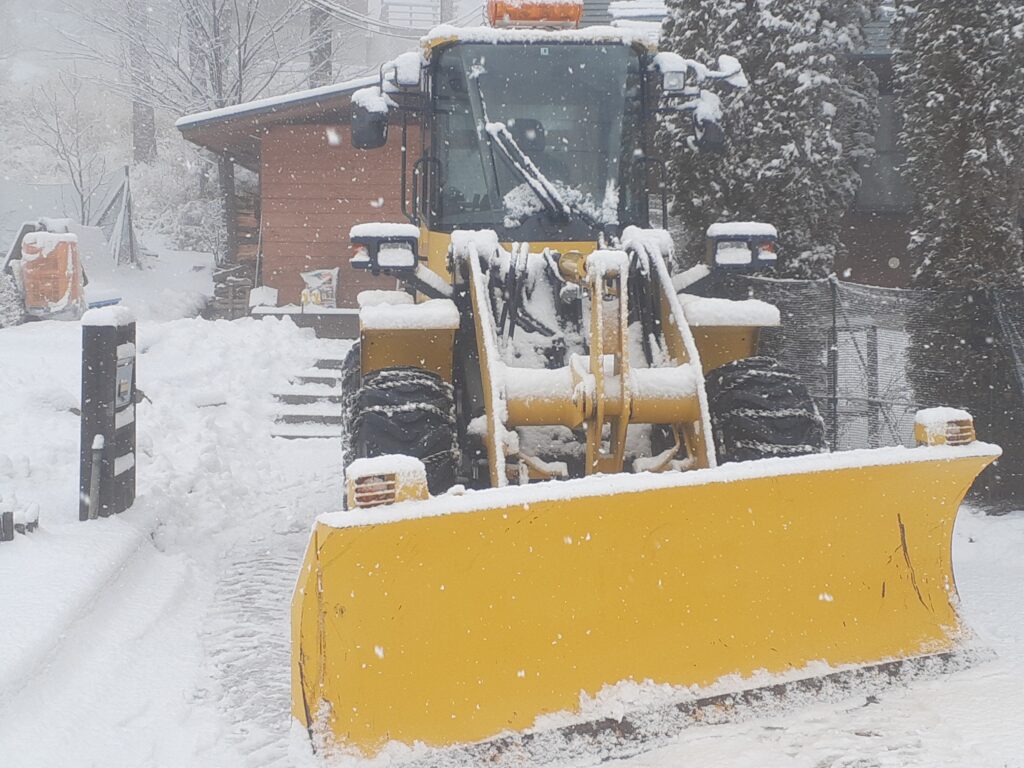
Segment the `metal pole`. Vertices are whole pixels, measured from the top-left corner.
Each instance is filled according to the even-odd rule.
[[[105,440],[103,435],[97,434],[94,439],[91,448],[90,483],[88,518],[92,520],[98,517],[100,505],[100,482],[102,458]]]

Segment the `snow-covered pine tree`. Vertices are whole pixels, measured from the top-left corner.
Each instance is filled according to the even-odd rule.
[[[763,220],[777,225],[785,256],[782,274],[794,277],[818,277],[828,275],[841,248],[841,218],[849,208],[859,183],[855,160],[871,152],[876,119],[875,103],[877,83],[871,72],[850,62],[847,55],[863,42],[863,26],[878,5],[877,0],[761,0],[726,2],[719,0],[668,0],[669,14],[662,31],[662,48],[696,60],[713,62],[722,52],[734,55],[743,63],[751,87],[727,97],[724,121],[730,149],[722,156],[696,155],[684,145],[689,128],[682,119],[667,119],[660,134],[669,160],[669,182],[674,216],[682,227],[684,260],[697,261],[707,226],[718,220]]]
[[[915,279],[919,285],[978,288],[1006,285],[1009,279],[1018,287],[1022,268],[1022,182],[1024,178],[1024,7],[1019,0],[975,0],[967,4],[956,0],[919,0],[899,5],[896,21],[895,91],[904,122],[901,139],[908,156],[905,171],[917,201],[910,251],[917,268]]]
[[[915,284],[938,290],[928,302],[922,302],[908,352],[909,371],[917,402],[955,404],[974,413],[978,435],[1002,445],[1005,455],[974,484],[975,492],[987,491],[1006,482],[1004,468],[1019,465],[1024,455],[1015,364],[995,317],[990,288],[1020,288],[1022,275],[1021,188],[1024,165],[1024,9],[1019,0],[920,0],[899,5],[896,18],[895,91],[904,123],[901,140],[908,157],[904,173],[916,196],[910,255],[916,267]],[[936,374],[936,369],[957,372],[943,377]]]
[[[24,314],[21,296],[12,277],[0,271],[0,329],[16,325],[22,321]]]

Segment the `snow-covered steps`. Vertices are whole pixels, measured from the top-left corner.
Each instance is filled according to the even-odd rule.
[[[336,387],[341,377],[341,372],[337,369],[317,367],[306,369],[300,372],[293,377],[295,383],[302,384],[312,384],[321,383]]]
[[[316,363],[315,368],[318,370],[339,371],[343,366],[346,358],[345,354],[322,356]]]
[[[339,386],[320,384],[298,384],[283,388],[271,393],[278,402],[291,404],[325,402],[331,402],[340,403],[342,399],[342,392]]]
[[[302,403],[294,404],[280,403],[275,406],[274,411],[276,417],[282,421],[295,420],[302,417],[309,419],[324,419],[331,423],[341,418],[342,413],[340,403],[325,401],[323,402]]]
[[[273,393],[276,403],[274,410],[275,420],[271,435],[284,438],[339,438],[342,431],[342,368],[350,343],[322,344],[322,350],[314,366],[300,371],[291,377],[292,384]]]
[[[342,424],[342,413],[340,404],[328,402],[324,403],[316,402],[312,403],[290,404],[280,404],[275,409],[275,424],[317,424],[338,425]]]
[[[342,434],[342,424],[301,423],[276,423],[271,430],[271,436],[276,437],[290,439],[329,438],[340,438]]]

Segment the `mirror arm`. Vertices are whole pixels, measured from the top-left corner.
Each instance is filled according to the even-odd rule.
[[[407,146],[408,136],[408,124],[407,113],[403,111],[402,116],[402,133],[401,156],[400,181],[400,202],[402,214],[412,223],[416,223],[413,216],[409,213],[407,200],[408,190],[407,172],[408,154]]]
[[[667,162],[659,156],[653,155],[651,156],[645,156],[639,159],[640,163],[645,167],[645,174],[647,165],[654,165],[657,169],[659,173],[660,181],[659,185],[662,229],[668,229],[667,181],[668,177]]]

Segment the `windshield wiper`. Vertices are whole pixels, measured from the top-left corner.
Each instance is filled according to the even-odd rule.
[[[513,170],[527,185],[548,212],[556,221],[567,222],[575,215],[592,226],[600,229],[602,225],[591,216],[565,200],[558,190],[522,149],[504,123],[490,121],[485,99],[480,82],[480,77],[483,73],[482,69],[474,69],[469,76],[469,80],[473,81],[479,106],[478,119],[478,134],[486,134],[488,147],[493,165],[493,150],[496,145],[502,156]]]
[[[528,186],[552,217],[560,221],[566,221],[571,217],[572,209],[551,183],[521,148],[503,123],[490,121],[480,79],[483,72],[482,68],[473,67],[468,78],[474,85],[479,105],[478,124],[478,134],[486,134],[487,144],[493,160],[493,150],[496,145],[502,155],[514,171]]]
[[[560,221],[566,221],[571,217],[572,209],[549,179],[544,175],[517,143],[505,124],[500,122],[486,122],[485,129],[491,140],[492,145],[496,145],[509,162],[514,171],[519,175],[549,212]]]

